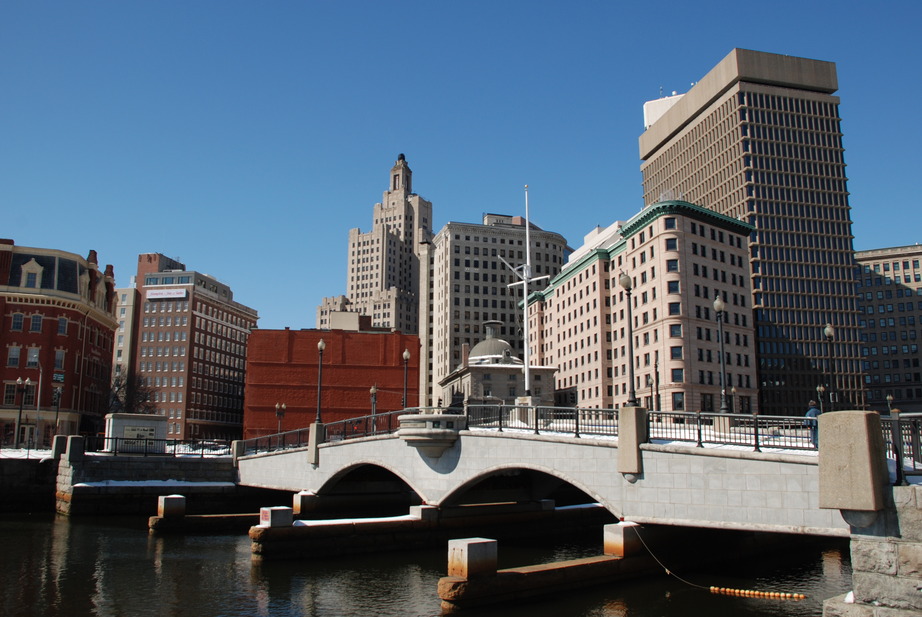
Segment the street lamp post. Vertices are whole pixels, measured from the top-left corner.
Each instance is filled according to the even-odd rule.
[[[716,317],[718,324],[720,363],[721,376],[720,391],[720,413],[724,414],[729,412],[726,394],[726,375],[723,328],[724,314],[725,304],[721,297],[719,292],[716,292],[713,307],[716,313]]]
[[[886,397],[886,401],[888,406],[888,414],[892,414],[892,403],[894,398],[892,394],[888,394]]]
[[[323,355],[326,345],[323,339],[321,337],[317,345],[319,355],[318,370],[317,399],[317,405],[315,423],[318,424],[322,424],[321,405],[322,377]]]
[[[731,401],[730,408],[732,413],[736,413],[739,406],[737,399],[737,390],[735,386],[731,386]]]
[[[827,345],[829,378],[829,410],[833,412],[835,408],[834,404],[835,380],[833,349],[833,340],[835,332],[833,326],[829,323],[827,323],[823,331],[827,341]]]
[[[410,359],[411,355],[408,349],[405,349],[402,356],[404,363],[404,380],[403,387],[402,408],[406,410],[407,404],[407,396],[408,374],[408,363]]]
[[[61,388],[55,388],[53,395],[53,401],[55,405],[55,435],[58,435],[59,431],[59,414],[60,408]]]
[[[277,419],[278,423],[277,428],[277,433],[281,434],[282,430],[282,420],[285,414],[286,410],[286,404],[277,402],[275,406],[276,412],[275,412]]]
[[[20,376],[16,381],[17,385],[17,390],[20,395],[20,404],[15,428],[14,443],[14,448],[18,449],[21,444],[20,435],[25,394],[27,390],[31,385],[31,380],[27,377],[24,382]]]
[[[820,406],[820,412],[823,413],[823,398],[826,388],[822,385],[817,385],[816,389]]]
[[[638,406],[638,402],[636,396],[634,381],[634,361],[633,338],[633,328],[632,315],[631,296],[633,284],[631,277],[626,273],[622,273],[619,279],[619,283],[625,290],[627,295],[628,311],[627,315],[628,321],[628,326],[627,330],[628,338],[628,348],[629,382],[629,394],[626,406]]]
[[[376,430],[376,416],[377,394],[377,387],[374,383],[370,390],[371,404],[372,426],[372,431],[375,432]]]

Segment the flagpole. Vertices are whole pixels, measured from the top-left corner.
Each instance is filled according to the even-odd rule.
[[[525,199],[526,253],[526,261],[523,280],[523,300],[524,334],[525,343],[524,350],[524,364],[525,396],[531,396],[530,363],[530,347],[529,324],[528,306],[529,286],[532,274],[531,267],[530,219],[529,215],[528,184],[524,186]]]

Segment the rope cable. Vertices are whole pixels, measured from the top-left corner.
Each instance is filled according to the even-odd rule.
[[[712,594],[739,596],[745,597],[798,600],[802,600],[806,598],[805,594],[778,592],[768,592],[753,590],[726,588],[711,586],[709,587],[693,583],[683,578],[670,570],[653,552],[639,533],[641,526],[637,524],[634,529],[637,537],[643,545],[652,558],[664,569],[665,573],[690,586],[698,589],[707,590]]]

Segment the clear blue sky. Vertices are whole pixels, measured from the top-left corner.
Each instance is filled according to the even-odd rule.
[[[433,203],[435,231],[449,221],[479,222],[483,212],[524,214],[523,185],[529,184],[531,219],[542,228],[559,232],[576,248],[591,228],[631,216],[642,206],[637,138],[642,131],[642,104],[663,92],[685,91],[736,46],[837,62],[856,250],[904,245],[922,240],[918,109],[922,94],[920,32],[922,1],[631,2],[572,1],[354,2],[195,0],[68,1],[4,0],[0,7],[0,234],[21,245],[58,248],[83,255],[96,248],[101,262],[114,264],[118,285],[127,286],[141,252],[161,252],[232,286],[237,301],[259,310],[261,328],[313,328],[320,298],[345,292],[348,229],[370,230],[373,204],[380,200],[393,162],[403,152],[414,172],[414,189]]]

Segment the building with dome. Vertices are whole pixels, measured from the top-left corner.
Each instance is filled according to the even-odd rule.
[[[462,360],[459,366],[439,382],[441,393],[439,406],[463,401],[476,404],[501,402],[505,404],[514,405],[519,397],[528,396],[526,391],[524,362],[515,354],[511,344],[495,336],[503,322],[497,320],[484,322],[486,338],[470,349],[466,344],[462,348]],[[533,365],[529,367],[531,388],[532,406],[552,406],[554,399],[554,374],[557,369],[552,366]]]

